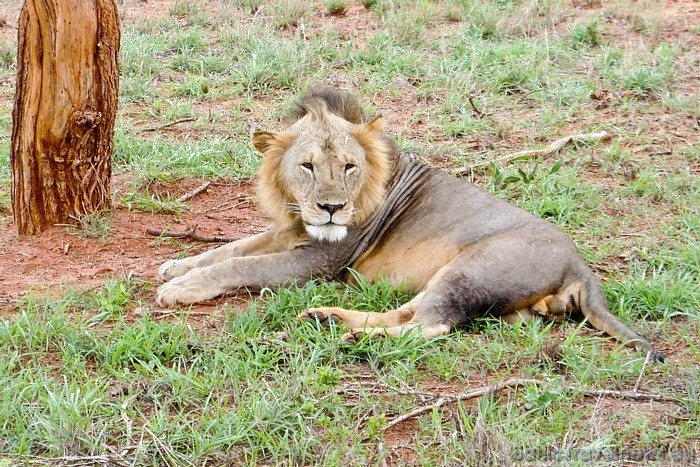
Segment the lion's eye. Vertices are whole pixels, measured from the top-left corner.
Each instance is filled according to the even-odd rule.
[[[348,175],[356,170],[356,166],[353,164],[348,163],[348,164],[345,165],[345,171]]]
[[[301,164],[302,167],[308,171],[313,172],[313,167],[312,163],[308,162],[305,162]]]

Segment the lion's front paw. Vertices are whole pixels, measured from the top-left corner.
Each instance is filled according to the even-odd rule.
[[[225,291],[201,277],[201,274],[193,274],[196,270],[191,271],[191,272],[176,278],[158,287],[156,302],[161,306],[171,308],[181,305],[186,305],[208,300],[216,297],[222,295]]]
[[[186,260],[171,260],[162,264],[158,269],[156,274],[158,279],[162,281],[168,281],[174,278],[182,276],[187,273],[192,269],[192,266],[188,265]]]
[[[364,330],[355,329],[341,336],[341,342],[348,344],[354,344],[360,341],[366,334]]]
[[[338,315],[333,313],[333,308],[312,308],[306,310],[297,316],[298,318],[305,321],[314,322],[318,321],[322,325],[325,327],[329,327],[331,322],[335,324],[339,323],[341,319]]]
[[[372,339],[389,337],[390,335],[385,328],[381,327],[367,327],[365,328],[355,328],[341,336],[341,340],[343,343],[354,344],[365,338],[370,338]]]

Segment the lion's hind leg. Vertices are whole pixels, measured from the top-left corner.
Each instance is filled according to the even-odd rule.
[[[556,288],[557,276],[553,274],[543,278],[539,269],[514,268],[509,264],[499,264],[484,267],[484,257],[499,257],[506,250],[511,250],[515,247],[510,240],[504,245],[498,238],[476,248],[467,250],[442,268],[432,277],[424,291],[404,306],[412,311],[412,319],[397,326],[377,325],[371,322],[356,323],[351,332],[343,336],[346,341],[356,341],[361,335],[398,337],[408,333],[418,333],[427,339],[446,334],[455,326],[475,318],[491,314],[498,316],[502,314],[506,319],[529,320],[535,316],[544,314],[547,319],[556,320],[564,316],[570,292],[553,295],[547,293]],[[524,266],[532,263],[523,261]]]
[[[421,336],[426,339],[430,339],[447,334],[451,331],[452,326],[442,323],[425,324],[420,322],[412,321],[404,325],[391,327],[374,327],[356,328],[345,334],[341,338],[342,341],[352,343],[359,341],[363,336],[374,337],[400,337],[405,335],[414,333]]]
[[[390,327],[400,326],[410,321],[413,315],[409,302],[401,307],[383,313],[375,312],[366,312],[333,307],[311,308],[306,310],[297,317],[305,321],[317,321],[325,326],[329,326],[331,322],[340,324],[354,329],[359,328]]]
[[[445,309],[432,307],[432,300],[426,298],[426,294],[430,294],[430,288],[415,297],[410,301],[398,308],[385,313],[374,314],[368,313],[363,315],[378,315],[377,318],[390,317],[390,319],[369,319],[353,321],[343,319],[343,323],[352,328],[350,332],[343,335],[341,339],[346,342],[355,342],[364,336],[373,337],[400,337],[410,333],[429,339],[448,334],[457,322],[449,317],[450,313],[445,313]]]

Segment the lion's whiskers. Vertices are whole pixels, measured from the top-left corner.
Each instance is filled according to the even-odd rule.
[[[288,202],[286,205],[287,209],[292,213],[299,214],[301,214],[301,206],[297,203]]]

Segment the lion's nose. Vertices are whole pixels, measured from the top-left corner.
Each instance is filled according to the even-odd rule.
[[[323,204],[317,203],[317,206],[321,209],[327,211],[332,217],[335,212],[336,212],[341,209],[346,205],[344,204]]]

